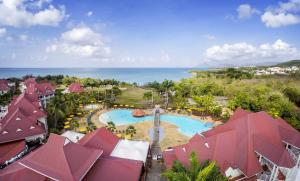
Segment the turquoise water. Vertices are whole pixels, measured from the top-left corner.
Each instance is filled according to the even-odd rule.
[[[18,77],[20,78],[25,75],[30,74],[37,76],[54,75],[58,75],[60,74],[84,78],[85,77],[105,79],[115,79],[121,81],[129,82],[131,83],[135,82],[141,85],[155,80],[160,82],[166,79],[171,80],[178,81],[183,78],[187,78],[193,76],[188,72],[191,70],[204,70],[207,68],[0,68],[0,78]]]
[[[206,123],[189,117],[170,115],[165,114],[160,117],[161,121],[169,122],[170,123],[176,125],[179,129],[180,132],[185,135],[190,137],[197,133],[200,133],[208,130],[212,128],[213,124],[214,123]],[[104,122],[112,121],[117,125],[121,125],[132,124],[144,121],[154,120],[154,116],[148,116],[137,118],[132,116],[131,111],[131,110],[120,109],[104,113],[100,115],[100,119]]]

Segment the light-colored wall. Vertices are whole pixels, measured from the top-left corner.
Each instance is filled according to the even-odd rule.
[[[45,135],[43,134],[38,134],[40,135],[36,135],[28,137],[25,138],[26,141],[30,141],[34,140],[38,138],[40,138],[44,139],[45,137]]]
[[[47,117],[45,116],[46,117],[39,118],[38,121],[44,124],[46,132],[48,131]]]
[[[240,170],[241,169],[236,168],[238,169],[234,169],[230,167],[225,171],[226,178],[227,177],[234,178],[239,176],[243,174]]]

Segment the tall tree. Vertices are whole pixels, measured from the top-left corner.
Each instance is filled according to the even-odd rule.
[[[189,167],[187,168],[181,163],[179,161],[175,161],[171,169],[170,169],[166,171],[161,175],[170,181],[220,181],[224,181],[228,179],[220,173],[219,169],[215,164],[215,162],[211,162],[207,161],[203,164],[201,164],[198,160],[197,156],[194,151],[190,156],[189,161]]]

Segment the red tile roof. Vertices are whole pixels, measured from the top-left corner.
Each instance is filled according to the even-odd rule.
[[[68,89],[70,93],[80,93],[84,91],[84,90],[83,86],[79,83],[73,83],[69,85]]]
[[[46,131],[44,127],[37,121],[38,119],[46,116],[46,113],[40,109],[38,102],[31,102],[36,99],[33,96],[26,93],[23,93],[12,101],[8,108],[8,112],[5,116],[0,122],[0,143],[10,142],[11,141],[22,140],[27,137],[41,134],[45,134]]]
[[[8,86],[8,81],[4,79],[0,79],[0,91],[9,91],[10,89],[9,84]]]
[[[0,180],[7,181],[17,181],[21,179],[25,181],[43,181],[50,180],[44,176],[30,170],[23,166],[19,164],[19,161],[17,161],[3,169],[0,169]]]
[[[108,133],[107,129],[98,129],[95,134],[92,134],[85,138],[86,139],[85,144],[90,143],[89,146],[84,146],[80,144],[70,142],[62,136],[51,134],[47,143],[16,162],[8,166],[0,171],[0,180],[18,180],[20,177],[23,180],[37,181],[54,179],[57,180],[82,180],[80,179],[91,181],[138,181],[142,172],[143,162],[139,161],[101,155],[104,152],[99,148],[99,143],[107,144],[103,142],[92,142],[100,137],[102,139],[114,139],[114,135]],[[97,149],[92,148],[96,145]]]
[[[26,86],[27,87],[31,84],[36,84],[37,83],[35,78],[29,78],[25,80],[24,83]]]
[[[220,167],[223,173],[230,167],[235,168],[239,168],[248,178],[262,171],[262,169],[258,161],[256,153],[259,153],[279,166],[283,167],[292,168],[295,164],[286,149],[285,149],[283,141],[285,141],[295,146],[299,145],[300,133],[288,125],[284,120],[274,119],[264,112],[252,113],[240,109],[237,110],[227,123],[205,132],[200,135],[195,135],[187,144],[176,147],[172,150],[163,152],[163,156],[167,167],[170,168],[174,160],[179,160],[188,165],[188,155],[194,150],[197,154],[201,161],[208,159],[216,161]]]
[[[39,96],[46,96],[54,93],[55,91],[55,87],[53,86],[49,83],[29,83],[25,86],[27,87],[26,92],[30,94],[37,94]]]
[[[119,140],[119,138],[111,132],[104,128],[100,128],[95,131],[87,134],[81,139],[79,140],[79,144],[81,144],[81,145],[93,148],[101,149],[104,151],[103,154],[104,155],[109,156],[111,152],[112,152]]]
[[[132,160],[113,157],[100,157],[100,158],[88,173],[84,179],[86,181],[138,181],[139,179],[141,174],[143,163],[142,161],[138,161]]]
[[[8,160],[20,153],[20,152],[24,150],[25,146],[25,141],[23,140],[19,141],[18,141],[2,144],[0,144],[0,163],[3,163]]]
[[[98,149],[87,148],[75,143],[69,142],[65,137],[53,134],[51,134],[49,138],[47,143],[37,150],[33,152],[18,163],[33,171],[55,180],[70,180],[68,181],[76,180],[80,180],[84,177],[100,156],[103,151]]]

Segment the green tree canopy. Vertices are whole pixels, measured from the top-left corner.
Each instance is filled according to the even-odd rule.
[[[216,166],[215,162],[206,161],[205,163],[201,164],[195,152],[194,152],[190,155],[189,162],[189,167],[185,167],[182,163],[178,161],[174,161],[173,165],[171,169],[164,172],[162,175],[164,177],[170,181],[219,181],[223,181],[227,180],[227,178],[223,176],[220,172],[218,167]]]

